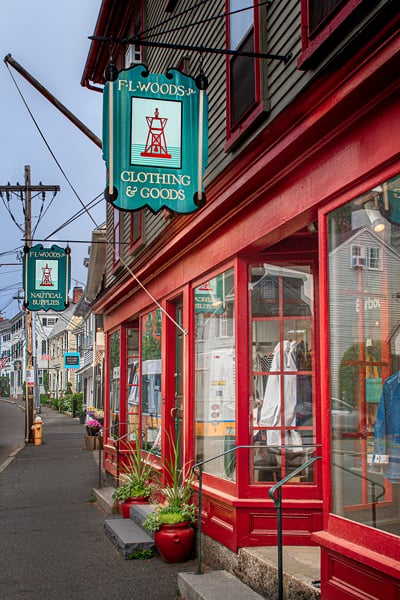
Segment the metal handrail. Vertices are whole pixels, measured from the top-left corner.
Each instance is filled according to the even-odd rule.
[[[269,495],[273,501],[275,506],[277,509],[277,518],[278,522],[277,533],[278,563],[278,599],[283,600],[284,597],[283,592],[283,571],[282,548],[282,491],[281,493],[282,486],[298,475],[312,464],[323,457],[319,456],[314,456],[309,459],[303,464],[287,475],[281,480],[272,486],[269,491]]]
[[[356,472],[341,465],[332,462],[332,466],[339,468],[346,472],[359,478],[367,481],[371,484],[372,488],[371,493],[372,498],[371,501],[372,523],[374,528],[377,528],[376,519],[376,505],[379,501],[385,494],[385,488],[382,484]],[[375,493],[375,487],[377,486],[381,488],[381,493],[376,496]]]
[[[118,487],[119,481],[120,470],[119,466],[120,450],[120,442],[127,437],[133,433],[129,431],[125,434],[117,438],[113,438],[113,441],[117,442],[116,451],[116,481]],[[100,490],[102,487],[102,459],[103,443],[101,443],[98,448],[99,452],[98,464],[98,486]],[[104,442],[104,432],[108,432],[117,427],[121,425],[132,425],[128,422],[120,422],[107,428],[102,428],[101,432],[101,436]]]
[[[193,465],[192,470],[198,478],[199,487],[198,492],[198,517],[197,540],[197,569],[196,574],[201,574],[201,544],[202,522],[202,511],[203,489],[203,466],[208,463],[241,449],[260,449],[260,444],[256,445],[240,445],[225,451],[208,459],[199,462]],[[267,448],[279,450],[290,448],[288,446],[276,445],[271,446],[263,446]],[[311,445],[303,445],[301,449],[314,448],[319,447],[321,444]],[[291,476],[295,476],[294,473],[305,468],[303,464],[303,467],[298,467],[295,472],[284,478],[285,480]],[[310,464],[319,458],[322,457],[314,457]],[[309,464],[308,460],[305,465]]]

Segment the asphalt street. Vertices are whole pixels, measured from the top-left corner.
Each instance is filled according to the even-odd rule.
[[[172,600],[178,597],[177,573],[196,570],[195,561],[167,565],[159,557],[143,560],[125,560],[121,557],[103,532],[104,515],[93,501],[92,489],[98,485],[98,469],[93,451],[85,450],[84,437],[84,426],[70,417],[44,407],[41,414],[44,424],[43,444],[39,446],[30,444],[22,448],[0,474],[0,600],[56,600],[110,600]]]

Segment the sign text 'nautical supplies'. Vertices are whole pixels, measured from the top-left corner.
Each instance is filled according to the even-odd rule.
[[[166,207],[176,213],[191,213],[204,204],[203,176],[208,157],[207,146],[207,97],[205,93],[206,78],[199,76],[196,80],[174,69],[169,69],[166,74],[150,74],[142,64],[118,73],[109,66],[108,79],[104,90],[103,115],[103,155],[107,168],[107,187],[104,195],[119,210],[136,211],[147,205],[154,213]]]
[[[41,245],[37,245],[30,248],[25,246],[24,269],[24,306],[31,311],[46,310],[63,311],[68,305],[68,294],[70,286],[70,248],[64,249],[54,245],[49,248],[45,248]]]

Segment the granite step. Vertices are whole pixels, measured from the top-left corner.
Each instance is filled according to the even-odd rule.
[[[118,517],[104,520],[104,529],[106,534],[124,559],[131,559],[135,557],[135,554],[148,550],[155,552],[155,545],[153,539],[142,529],[130,519],[123,519]]]
[[[262,596],[243,583],[242,581],[227,571],[221,570],[217,571],[212,571],[201,574],[189,573],[178,573],[178,585],[179,591],[183,600],[263,600],[265,596]]]

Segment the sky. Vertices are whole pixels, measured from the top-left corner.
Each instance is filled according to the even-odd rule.
[[[25,164],[31,167],[31,185],[61,186],[54,200],[52,192],[47,192],[43,207],[41,197],[32,197],[32,229],[36,229],[32,245],[42,244],[46,247],[54,244],[66,248],[68,242],[71,249],[71,287],[86,284],[87,270],[83,263],[88,251],[92,230],[105,221],[105,201],[101,197],[95,207],[89,210],[90,215],[82,209],[105,190],[105,168],[101,150],[47,100],[11,66],[7,67],[3,59],[9,54],[94,133],[101,139],[102,107],[102,94],[82,87],[80,83],[90,45],[88,37],[93,33],[102,0],[14,0],[10,2],[0,1],[0,186],[23,184]],[[13,195],[8,203],[3,192],[3,201],[0,197],[0,316],[11,319],[22,307],[21,301],[13,298],[22,295],[22,264],[20,258],[24,245],[24,217],[21,199]],[[78,213],[83,213],[49,239],[45,239]]]

